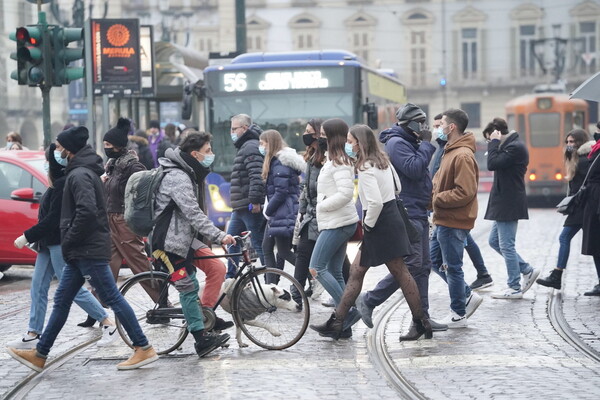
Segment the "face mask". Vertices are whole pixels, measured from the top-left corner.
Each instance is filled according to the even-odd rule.
[[[231,133],[231,138],[234,143],[238,140],[238,138],[237,134],[233,133]]]
[[[204,159],[201,161],[199,161],[201,165],[205,167],[206,168],[210,167],[210,165],[214,162],[215,156],[216,155],[212,154],[210,155],[204,155]]]
[[[436,131],[437,135],[437,138],[443,141],[448,141],[448,139],[447,135],[443,133],[443,130],[440,125],[440,127],[438,127]]]
[[[68,164],[68,159],[66,158],[62,158],[62,152],[57,150],[55,150],[54,153],[55,160],[56,160],[58,164],[64,167],[66,167]]]
[[[571,146],[567,145],[565,151],[566,149],[566,152],[570,153],[574,151],[574,146]]]
[[[352,158],[356,158],[357,154],[354,150],[353,152],[353,146],[349,143],[346,142],[345,145],[345,151],[348,156]]]
[[[311,146],[317,139],[312,136],[314,135],[310,134],[305,134],[302,136],[303,142],[306,146]]]
[[[327,142],[326,138],[321,137],[321,138],[316,139],[318,140],[318,144],[321,149],[323,152],[327,151]]]
[[[6,150],[10,150],[11,146],[12,148],[13,142],[7,142],[6,146]]]
[[[105,153],[108,158],[119,158],[121,154],[121,152],[118,152],[113,149],[115,148],[106,148],[105,146],[104,151]]]
[[[264,146],[259,146],[259,148],[258,149],[261,155],[264,156],[266,155],[266,150]]]
[[[600,132],[595,132],[593,136],[595,141],[596,141],[600,140]]]
[[[43,166],[45,173],[48,174],[49,172],[49,163],[47,162],[45,162]]]

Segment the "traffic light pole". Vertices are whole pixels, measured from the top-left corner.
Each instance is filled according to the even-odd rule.
[[[43,144],[44,149],[50,145],[51,141],[51,121],[50,98],[50,91],[52,86],[45,83],[40,86],[42,94],[42,104],[43,126],[44,137]],[[38,24],[43,26],[43,46],[48,46],[49,35],[48,34],[48,26],[45,12],[40,11],[41,5],[38,1]],[[49,60],[44,60],[44,62],[49,62]]]

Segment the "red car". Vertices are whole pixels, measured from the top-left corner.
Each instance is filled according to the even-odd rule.
[[[31,265],[35,263],[36,254],[28,248],[16,249],[13,244],[15,239],[21,235],[24,231],[37,223],[39,202],[48,185],[47,175],[44,168],[46,161],[44,152],[38,151],[0,151],[0,272],[4,271],[12,265]]]

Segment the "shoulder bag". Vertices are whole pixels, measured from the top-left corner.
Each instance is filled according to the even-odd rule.
[[[556,206],[556,211],[564,215],[570,215],[582,204],[586,189],[585,184],[592,168],[595,163],[600,156],[597,156],[589,167],[581,186],[577,192],[573,195],[567,196],[560,201]]]

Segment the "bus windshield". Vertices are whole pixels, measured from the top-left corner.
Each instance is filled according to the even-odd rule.
[[[530,142],[532,147],[553,147],[559,145],[560,141],[560,132],[561,128],[560,123],[560,113],[533,113],[529,115],[530,135]]]

